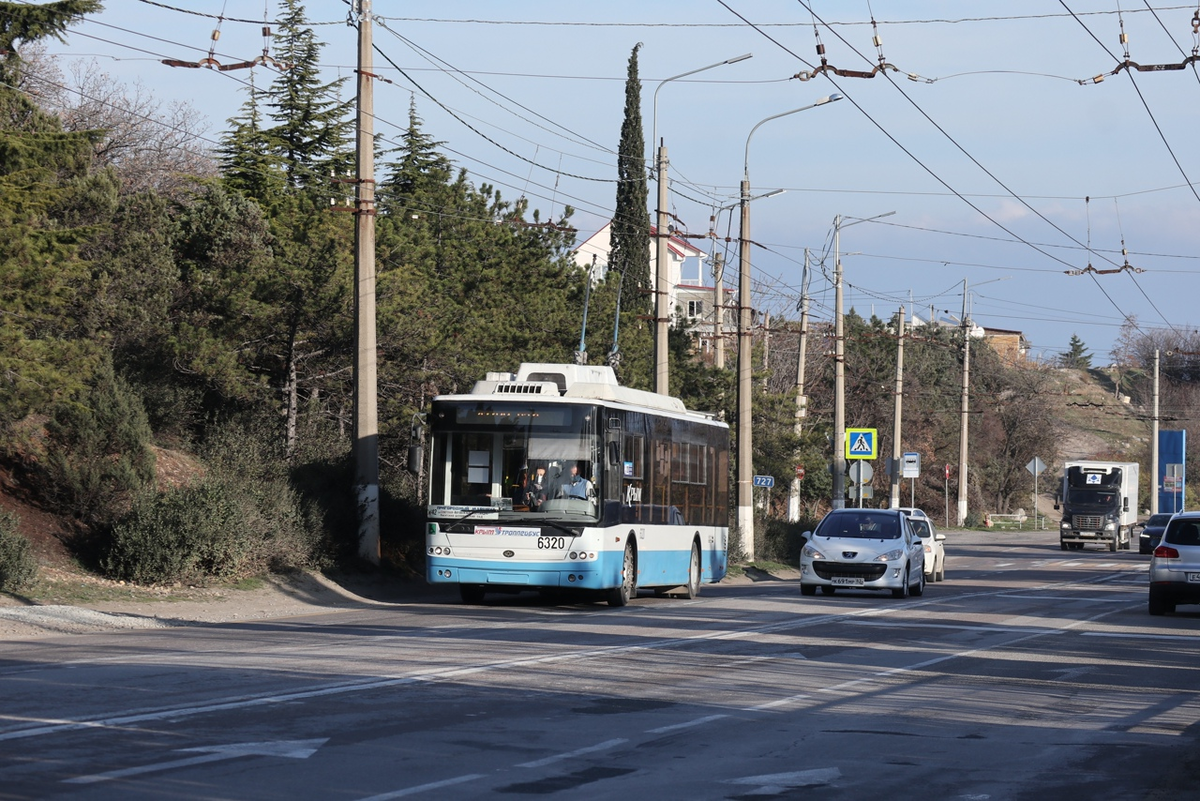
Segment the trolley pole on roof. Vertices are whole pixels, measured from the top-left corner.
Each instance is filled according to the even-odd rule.
[[[357,121],[355,273],[356,351],[354,366],[354,448],[359,518],[359,555],[377,565],[380,561],[377,377],[375,226],[374,136],[373,127],[373,83],[371,0],[355,0],[355,10],[358,17]]]

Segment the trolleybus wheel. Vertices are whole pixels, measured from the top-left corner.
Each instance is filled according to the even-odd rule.
[[[622,565],[621,581],[620,585],[610,591],[608,601],[611,606],[618,607],[625,606],[636,593],[636,568],[633,543],[629,542],[625,547]]]
[[[701,563],[699,547],[696,543],[693,543],[690,556],[688,577],[689,578],[682,596],[688,599],[693,599],[700,593],[701,577]]]

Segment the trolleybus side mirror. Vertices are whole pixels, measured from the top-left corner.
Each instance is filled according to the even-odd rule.
[[[423,462],[423,447],[420,443],[410,445],[408,449],[407,470],[414,475],[419,475],[421,471],[421,466]]]
[[[608,458],[610,466],[617,466],[622,463],[619,443],[615,441],[610,441],[608,444]]]

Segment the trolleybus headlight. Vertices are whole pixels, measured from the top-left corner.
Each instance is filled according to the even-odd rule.
[[[576,552],[572,551],[569,555],[569,559],[573,560],[577,559],[579,556]]]

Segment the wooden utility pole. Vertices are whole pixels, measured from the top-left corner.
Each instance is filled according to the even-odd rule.
[[[354,448],[359,514],[359,554],[376,565],[380,562],[377,370],[375,240],[375,198],[373,108],[373,82],[371,0],[355,0],[359,27],[357,85],[356,185],[357,189],[355,250],[356,320],[356,353],[354,365]]]

